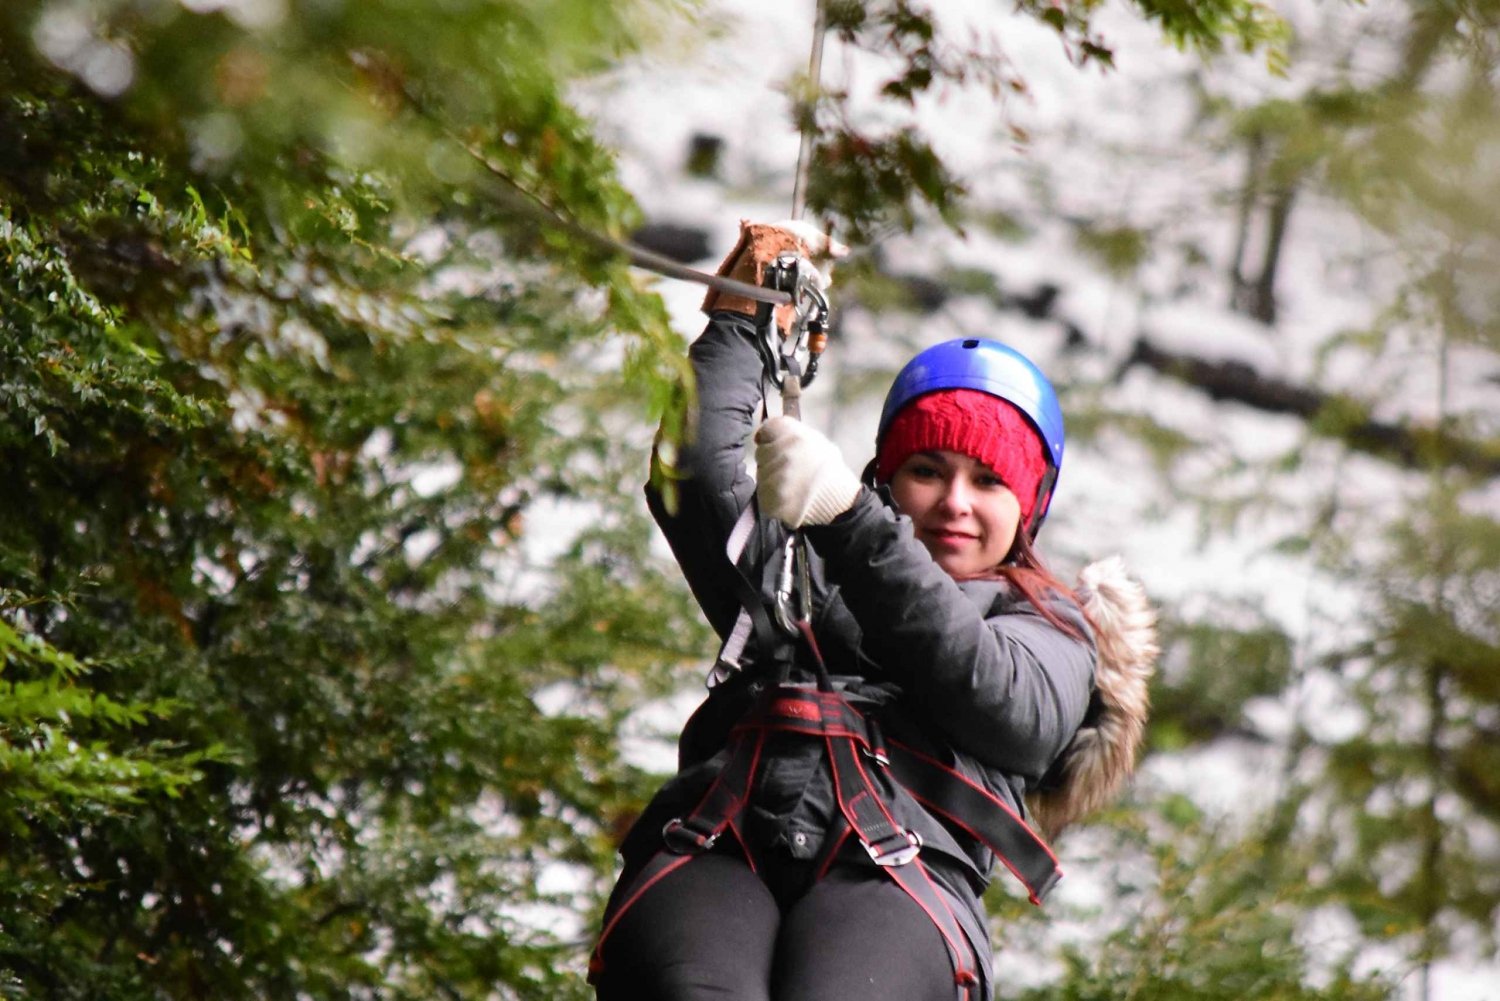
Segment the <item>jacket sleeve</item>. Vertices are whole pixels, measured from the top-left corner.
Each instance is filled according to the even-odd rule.
[[[958,748],[986,764],[1037,782],[1066,747],[1085,718],[1093,682],[1095,652],[1092,642],[1066,635],[1024,602],[989,617],[931,557],[912,533],[911,524],[866,490],[851,509],[829,525],[807,530],[808,538],[825,562],[825,572],[863,632],[862,645],[874,655],[889,678],[901,686],[916,708]],[[1080,610],[1060,600],[1055,609],[1089,635]]]
[[[689,354],[697,391],[697,407],[671,473],[676,476],[677,508],[669,512],[659,491],[649,483],[646,490],[649,509],[665,536],[694,595],[713,628],[723,638],[730,633],[741,606],[732,586],[734,570],[725,552],[728,536],[742,510],[751,502],[756,484],[745,468],[745,449],[762,401],[762,361],[755,347],[755,324],[750,317],[723,311],[713,313],[705,331],[690,347]],[[743,561],[750,566],[760,566],[761,532],[753,533]]]

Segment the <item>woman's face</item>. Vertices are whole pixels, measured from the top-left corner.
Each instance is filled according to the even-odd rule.
[[[889,487],[901,511],[912,520],[917,538],[923,543],[937,563],[954,578],[969,578],[993,569],[1009,554],[1021,519],[1018,499],[993,470],[965,454],[945,450],[917,452],[906,459],[893,475]]]

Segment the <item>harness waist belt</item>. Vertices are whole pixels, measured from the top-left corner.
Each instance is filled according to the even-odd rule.
[[[607,921],[594,957],[597,972],[604,940],[629,906],[653,885],[689,859],[713,848],[726,830],[732,834],[753,870],[757,855],[741,835],[736,822],[751,793],[768,732],[795,733],[825,742],[838,808],[834,828],[826,833],[822,873],[852,833],[874,862],[892,877],[932,919],[948,948],[960,997],[967,998],[978,980],[972,966],[973,948],[925,866],[917,859],[923,844],[920,836],[900,823],[893,808],[904,793],[933,815],[963,831],[990,849],[1027,889],[1031,901],[1037,905],[1061,876],[1056,857],[1038,835],[1004,801],[944,763],[897,741],[885,742],[875,721],[866,717],[839,692],[784,685],[768,689],[731,731],[726,764],[690,815],[670,821],[662,831],[664,846],[636,878],[622,904]]]
[[[818,736],[848,737],[864,756],[883,766],[889,763],[891,775],[929,812],[953,825],[986,846],[1025,887],[1032,902],[1038,904],[1063,876],[1057,858],[1045,841],[1003,800],[945,763],[898,741],[886,741],[877,726],[839,694],[785,686],[773,690],[735,729],[747,731],[761,729]],[[840,755],[832,758],[836,784],[840,784]]]

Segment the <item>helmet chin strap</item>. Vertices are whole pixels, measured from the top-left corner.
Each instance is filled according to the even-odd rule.
[[[1030,517],[1027,523],[1026,530],[1031,537],[1035,537],[1050,505],[1051,495],[1058,476],[1058,467],[1049,464],[1038,486],[1035,500]]]

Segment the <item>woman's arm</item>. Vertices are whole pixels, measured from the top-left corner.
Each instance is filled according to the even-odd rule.
[[[754,341],[757,335],[753,318],[735,312],[716,311],[689,351],[697,392],[697,407],[674,464],[664,470],[675,482],[676,506],[670,513],[654,482],[647,486],[648,506],[671,547],[689,585],[711,625],[724,638],[732,628],[741,605],[731,584],[735,571],[725,552],[728,536],[742,510],[749,504],[756,485],[745,468],[745,447],[762,402],[762,362]],[[760,566],[758,533],[753,533],[745,557],[749,566]],[[652,461],[667,466],[654,451]]]
[[[675,479],[677,505],[670,513],[653,477],[647,488],[648,505],[666,537],[702,610],[722,639],[731,632],[741,606],[734,587],[735,571],[724,551],[731,529],[754,493],[754,482],[744,468],[745,445],[762,401],[762,361],[755,345],[757,302],[712,288],[706,295],[701,309],[711,317],[707,328],[689,351],[699,401],[674,465],[670,467],[653,451],[653,471]],[[742,221],[738,241],[717,272],[749,284],[762,285],[766,268],[783,253],[827,261],[846,255],[849,250],[809,224],[793,221],[766,225]],[[752,534],[740,561],[746,567],[763,567],[762,553],[779,543],[781,532],[762,523],[762,530]],[[777,326],[784,330],[792,319],[790,306],[777,306],[774,315]],[[760,537],[769,530],[776,538]]]
[[[989,766],[1038,780],[1073,737],[1088,708],[1095,660],[1093,644],[1063,633],[1023,602],[990,618],[963,590],[987,585],[960,585],[936,564],[913,534],[909,523],[866,491],[849,511],[826,526],[807,528],[807,536],[825,563],[825,572],[863,632],[862,645],[936,727],[958,747]],[[1081,614],[1069,604],[1056,609],[1088,633]]]

